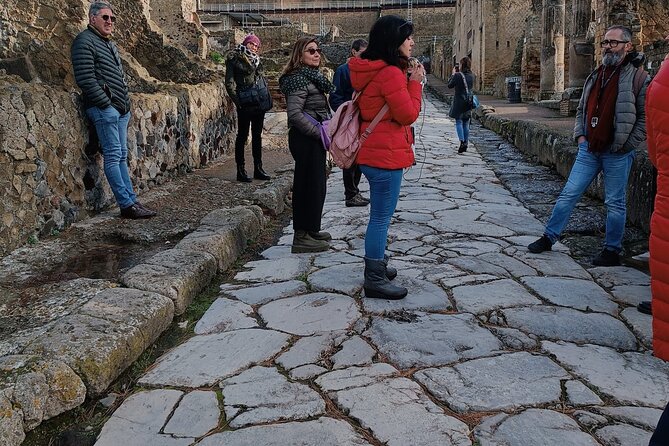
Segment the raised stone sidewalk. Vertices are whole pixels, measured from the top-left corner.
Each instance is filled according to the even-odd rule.
[[[323,225],[333,236],[332,249],[325,253],[294,255],[290,254],[291,230],[288,226],[278,244],[262,252],[262,259],[247,263],[232,283],[222,284],[219,298],[197,324],[195,336],[164,355],[140,379],[141,388],[126,399],[102,428],[97,446],[244,445],[480,445],[517,446],[646,445],[669,395],[669,366],[650,354],[650,317],[639,314],[632,306],[648,296],[649,276],[629,268],[585,268],[573,260],[564,246],[543,254],[530,254],[524,247],[541,233],[543,225],[506,190],[471,145],[467,154],[458,155],[454,127],[441,103],[429,97],[417,126],[419,163],[405,176],[399,204],[389,234],[390,263],[400,271],[396,281],[410,289],[406,299],[395,302],[361,297],[364,242],[368,208],[345,208],[339,172],[330,176]]]

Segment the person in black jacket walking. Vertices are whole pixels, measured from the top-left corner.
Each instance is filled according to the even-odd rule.
[[[118,50],[111,37],[116,19],[111,5],[107,2],[93,1],[89,8],[89,25],[74,39],[71,49],[71,57],[75,80],[81,90],[86,114],[95,127],[102,148],[105,175],[121,211],[121,217],[135,219],[154,217],[157,213],[146,208],[137,200],[129,174],[127,162],[127,129],[130,118],[130,99],[122,65]]]
[[[333,80],[336,90],[330,94],[330,105],[335,112],[343,103],[352,99],[353,91],[350,78],[350,70],[347,62],[336,68]],[[358,187],[362,174],[359,166],[355,164],[349,168],[342,169],[344,189],[345,191],[345,204],[347,207],[358,206],[365,206],[369,204],[369,200],[361,195]],[[363,39],[357,39],[352,42],[350,53],[353,58],[358,57],[367,47],[367,42]]]
[[[467,97],[467,91],[471,92],[474,84],[475,76],[471,70],[471,58],[465,57],[460,60],[460,65],[453,68],[452,74],[448,82],[448,88],[455,88],[455,90],[449,114],[450,117],[455,119],[456,129],[460,142],[458,153],[462,153],[466,151],[468,147],[468,143],[471,114],[471,110],[466,109]]]

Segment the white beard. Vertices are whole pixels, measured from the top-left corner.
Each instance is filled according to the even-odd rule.
[[[616,66],[622,61],[623,57],[620,53],[615,52],[613,53],[605,53],[602,58],[602,64],[606,66]]]

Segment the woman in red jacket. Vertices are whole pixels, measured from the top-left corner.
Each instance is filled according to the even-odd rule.
[[[659,71],[649,86],[646,95],[646,105],[648,152],[651,161],[657,169],[657,190],[653,215],[651,221],[650,254],[653,330],[653,345],[654,355],[669,362],[669,61],[669,53]]]
[[[407,74],[413,43],[413,23],[389,14],[378,19],[370,31],[368,47],[360,57],[349,61],[352,87],[357,91],[362,91],[359,103],[362,120],[361,129],[362,133],[386,103],[390,109],[366,140],[358,153],[357,162],[370,185],[370,215],[365,238],[365,279],[364,284],[365,298],[401,299],[409,292],[406,288],[393,285],[389,279],[396,275],[396,271],[388,270],[385,254],[387,234],[390,222],[398,201],[403,169],[413,165],[414,157],[411,147],[413,140],[410,125],[417,120],[421,106],[422,82],[425,75],[423,67],[419,65],[412,69],[408,81]]]

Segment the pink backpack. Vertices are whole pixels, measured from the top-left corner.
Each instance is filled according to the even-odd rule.
[[[356,91],[353,95],[352,99],[343,103],[337,110],[334,115],[327,123],[327,132],[330,138],[330,143],[329,150],[334,162],[338,167],[346,169],[351,167],[354,163],[360,148],[372,132],[378,123],[389,109],[388,104],[384,105],[367,128],[364,133],[360,134],[360,111],[357,101],[363,92]]]

